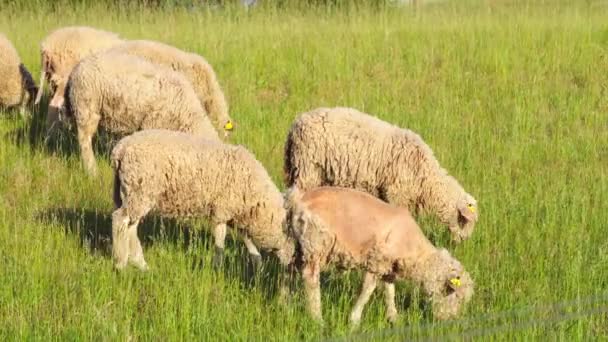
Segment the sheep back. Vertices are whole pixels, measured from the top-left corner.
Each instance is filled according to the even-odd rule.
[[[158,42],[143,40],[138,40],[134,41],[129,41],[113,48],[112,51],[125,53],[137,56],[155,64],[163,65],[182,73],[191,82],[196,93],[201,103],[207,112],[214,126],[218,131],[222,131],[226,123],[231,120],[228,111],[228,106],[214,71],[210,64],[202,57],[196,54],[186,52],[172,46]]]
[[[403,159],[411,159],[394,141],[405,136],[419,146],[411,152],[413,157],[419,157],[424,154],[429,154],[432,158],[432,153],[415,133],[387,123],[353,109],[352,108],[320,108],[300,115],[293,124],[289,132],[286,145],[284,170],[287,186],[295,185],[305,191],[323,185],[355,188],[386,200],[390,186],[399,181],[399,177],[406,177],[413,181],[415,175],[403,174]],[[397,204],[408,204],[417,194],[408,193]]]

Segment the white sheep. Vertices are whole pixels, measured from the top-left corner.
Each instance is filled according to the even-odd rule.
[[[419,135],[409,130],[400,128],[353,109],[337,107],[338,108],[320,108],[300,115],[295,121],[290,129],[285,147],[284,169],[287,186],[295,185],[304,191],[323,185],[352,188],[366,192],[390,203],[400,206],[405,206],[416,212],[420,210],[434,212],[444,224],[448,226],[454,240],[458,242],[470,236],[478,217],[476,200],[462,188],[460,184],[442,168],[431,150]]]
[[[0,108],[10,109],[18,106],[23,114],[26,108],[34,99],[37,89],[31,75],[21,61],[18,52],[8,38],[4,34],[0,33]]]
[[[136,231],[138,222],[152,210],[164,216],[175,217],[197,217],[209,219],[214,226],[216,256],[222,255],[227,226],[240,229],[245,235],[244,240],[250,255],[256,260],[260,259],[258,248],[273,251],[284,266],[290,264],[295,250],[293,239],[286,236],[284,198],[260,162],[244,147],[231,145],[198,137],[186,133],[164,130],[144,130],[122,139],[112,151],[111,160],[115,175],[114,200],[117,208],[112,215],[113,254],[116,268],[123,269],[129,261],[142,270],[148,269]]]
[[[220,86],[215,73],[211,65],[202,57],[196,54],[186,52],[174,47],[160,42],[143,40],[137,40],[126,42],[113,48],[112,51],[120,52],[138,56],[156,64],[164,65],[184,74],[185,77],[191,82],[196,93],[207,112],[210,119],[218,131],[227,134],[232,130],[233,124],[229,115],[228,106],[223,92]]]
[[[106,51],[86,57],[75,67],[69,78],[66,90],[65,114],[76,123],[82,159],[86,170],[92,175],[96,175],[96,165],[92,147],[92,139],[99,126],[114,135],[123,136],[141,130],[155,128],[169,129],[191,133],[210,139],[218,140],[219,138],[189,82],[182,74],[171,70],[165,67],[152,64],[138,57],[111,51]]]
[[[64,100],[64,90],[71,72],[80,60],[92,54],[122,43],[123,41],[117,34],[85,26],[71,26],[58,29],[49,34],[42,42],[40,50],[41,56],[41,71],[39,87],[35,103],[39,103],[42,96],[45,81],[49,82],[51,90],[49,105],[47,112],[47,128],[50,134],[58,123],[58,116]]]
[[[322,320],[320,285],[320,273],[331,264],[341,268],[358,268],[366,271],[361,293],[350,315],[350,321],[355,326],[359,324],[363,309],[373,292],[379,279],[384,283],[388,320],[393,323],[397,318],[394,281],[400,279],[407,279],[422,287],[430,299],[435,319],[446,319],[456,316],[472,297],[474,284],[469,275],[458,261],[451,256],[447,250],[435,248],[425,236],[406,208],[400,208],[386,203],[364,192],[339,187],[319,187],[302,194],[295,186],[287,192],[286,206],[292,234],[297,242],[300,267],[304,281],[309,309],[314,319]]]

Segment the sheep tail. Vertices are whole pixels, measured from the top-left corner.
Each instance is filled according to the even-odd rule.
[[[48,71],[49,67],[49,62],[47,54],[43,52],[41,55],[42,63],[40,77],[39,87],[37,91],[36,98],[34,104],[37,105],[39,104],[43,93],[44,85],[46,79],[46,75]]]

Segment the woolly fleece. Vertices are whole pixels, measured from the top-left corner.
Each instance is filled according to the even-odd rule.
[[[288,265],[292,259],[295,247],[292,239],[288,238],[285,231],[285,213],[283,197],[260,162],[244,147],[225,144],[179,132],[163,130],[145,130],[124,138],[113,149],[111,157],[112,166],[115,172],[114,202],[121,212],[116,219],[128,218],[129,224],[136,223],[151,210],[170,217],[205,217],[215,225],[224,224],[243,230],[257,247],[275,252],[283,264]]]
[[[30,73],[21,62],[18,52],[6,36],[0,33],[0,107],[9,108],[20,106],[22,110],[33,101],[37,89]]]
[[[219,140],[218,135],[209,120],[190,83],[182,74],[161,66],[155,65],[137,57],[120,53],[108,51],[92,55],[82,60],[74,69],[70,76],[66,90],[66,111],[68,116],[73,116],[77,126],[79,141],[85,166],[91,173],[95,173],[95,164],[91,144],[92,138],[100,125],[108,132],[121,136],[145,129],[160,128],[186,132],[210,139]]]
[[[407,129],[403,129],[351,108],[320,108],[300,115],[293,124],[289,132],[285,147],[284,166],[285,180],[288,187],[295,185],[304,191],[320,186],[337,186],[357,189],[399,206],[405,206],[416,212],[423,210],[435,213],[444,224],[448,226],[454,240],[458,242],[469,237],[473,231],[478,216],[476,200],[462,188],[460,184],[442,168],[434,156],[432,151],[419,135]]]
[[[80,60],[94,53],[105,50],[114,46],[122,43],[123,41],[117,34],[85,26],[71,26],[57,29],[51,33],[42,41],[40,50],[41,56],[41,65],[40,86],[36,99],[36,103],[39,103],[42,95],[45,81],[48,81],[51,88],[51,92],[47,117],[47,128],[51,128],[58,120],[58,111],[62,107],[64,98],[64,90],[71,72]]]
[[[228,105],[215,73],[211,65],[202,57],[196,54],[186,52],[172,46],[158,42],[143,40],[127,41],[111,50],[138,56],[147,60],[153,63],[166,66],[176,71],[183,73],[192,84],[197,95],[207,112],[213,124],[219,132],[224,132],[225,125],[232,120],[229,115]]]

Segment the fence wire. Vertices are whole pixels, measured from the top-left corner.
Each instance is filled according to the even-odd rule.
[[[440,322],[428,323],[397,328],[392,328],[366,333],[354,334],[330,339],[327,341],[343,341],[378,340],[390,338],[399,338],[403,340],[426,341],[467,340],[477,337],[493,335],[500,333],[522,331],[530,328],[574,320],[588,316],[608,313],[608,292],[599,294],[546,304],[526,306],[522,308],[475,316],[470,318]],[[459,332],[444,332],[451,327],[458,327]]]

